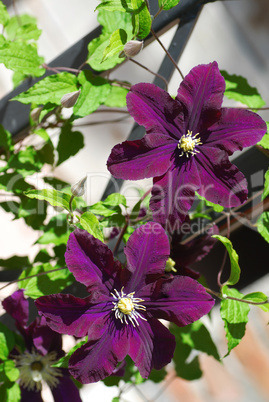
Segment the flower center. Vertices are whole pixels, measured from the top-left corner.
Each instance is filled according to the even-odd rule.
[[[26,352],[18,357],[16,365],[20,372],[20,382],[21,386],[29,391],[40,391],[42,387],[41,381],[43,380],[47,383],[50,388],[56,387],[59,382],[58,377],[62,376],[61,371],[57,368],[50,366],[55,362],[57,357],[56,352],[51,352],[44,356],[34,351],[32,353]]]
[[[133,297],[135,292],[130,293],[126,295],[123,291],[123,287],[120,293],[114,289],[114,293],[111,293],[112,297],[118,301],[112,302],[115,307],[111,310],[115,312],[115,318],[120,319],[121,323],[129,324],[128,319],[134,327],[139,325],[138,318],[147,321],[137,310],[141,310],[145,311],[146,307],[138,303],[145,301],[142,299]]]
[[[198,133],[192,136],[192,131],[187,130],[189,131],[188,132],[185,136],[184,134],[179,141],[178,146],[178,148],[182,150],[181,154],[178,156],[182,157],[185,153],[188,158],[190,154],[192,156],[200,152],[195,148],[195,147],[202,144],[200,138],[195,138],[200,134]]]

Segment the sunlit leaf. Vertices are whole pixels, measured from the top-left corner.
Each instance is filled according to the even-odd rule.
[[[226,282],[227,285],[232,285],[236,284],[239,280],[241,271],[238,263],[238,259],[239,259],[238,255],[234,249],[232,244],[230,240],[228,238],[218,235],[211,236],[221,241],[222,243],[226,248],[228,252],[230,259],[231,266],[231,270],[229,278]]]

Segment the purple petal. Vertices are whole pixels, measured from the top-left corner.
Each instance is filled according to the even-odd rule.
[[[237,167],[229,162],[228,157],[226,152],[217,148],[204,146],[201,148],[201,152],[195,156],[196,163],[203,186],[198,191],[198,193],[209,201],[223,206],[228,208],[240,206],[242,204],[247,200],[247,182],[243,174],[239,171]]]
[[[62,338],[60,334],[55,332],[46,325],[46,319],[43,317],[37,317],[35,321],[34,320],[34,325],[32,331],[32,335],[33,343],[35,347],[42,355],[46,355],[48,353],[52,351],[57,352],[57,357],[60,358],[64,354],[62,350]]]
[[[167,140],[170,136],[178,140],[184,132],[180,132],[183,124],[183,118],[184,118],[181,105],[177,102],[164,90],[152,84],[146,83],[140,83],[133,86],[127,96],[127,107],[129,112],[133,117],[137,123],[144,126],[148,133],[163,134],[165,135]]]
[[[114,261],[113,255],[110,249],[103,243],[84,230],[76,229],[72,234],[71,232],[67,245],[67,250],[65,254],[65,258],[68,268],[73,274],[77,281],[82,283],[89,288],[91,287],[99,289],[96,293],[95,291],[96,299],[102,294],[109,294],[109,290],[105,286],[110,279],[109,277],[114,275],[115,273],[117,265]]]
[[[168,329],[157,320],[155,319],[148,319],[148,321],[140,321],[140,325],[133,331],[129,354],[134,362],[143,378],[147,378],[149,375],[152,368],[160,369],[169,363],[172,359],[175,347],[175,339]]]
[[[90,327],[95,326],[97,333],[97,338],[99,335],[99,331],[104,331],[101,325],[98,327],[99,322],[104,320],[107,312],[111,310],[111,305],[107,308],[105,301],[103,304],[99,303],[91,303],[90,297],[84,299],[80,299],[70,295],[60,294],[62,295],[53,295],[40,297],[35,302],[37,308],[40,314],[46,318],[47,325],[53,330],[60,333],[82,337],[86,335]]]
[[[12,316],[15,321],[22,327],[26,326],[29,318],[29,305],[28,300],[24,297],[24,293],[22,289],[15,291],[12,295],[8,297],[3,300],[2,304],[7,313]]]
[[[21,397],[20,401],[23,402],[27,402],[31,401],[32,402],[43,402],[43,400],[41,396],[41,391],[31,391],[26,389],[22,387],[21,388]]]
[[[169,240],[163,228],[156,222],[150,222],[137,228],[128,241],[124,251],[127,259],[127,268],[132,274],[130,280],[126,286],[125,292],[132,292],[144,286],[146,275],[153,274],[164,274],[165,264],[170,254]]]
[[[171,169],[163,176],[154,179],[154,186],[152,192],[152,197],[150,201],[150,207],[153,213],[154,220],[160,223],[168,229],[170,233],[177,229],[184,220],[194,200],[195,193],[200,187],[201,183],[194,159],[193,157],[180,166],[173,165]]]
[[[80,402],[82,401],[80,397],[78,388],[77,388],[72,380],[69,376],[64,375],[61,377],[59,377],[59,382],[57,386],[51,389],[54,399],[55,402]]]
[[[186,276],[175,276],[177,277],[166,279],[160,279],[154,283],[149,285],[140,291],[142,292],[136,295],[143,299],[144,299],[143,304],[146,308],[146,312],[156,318],[161,318],[173,322],[179,326],[185,326],[197,320],[210,311],[214,304],[214,299],[205,291],[204,287],[194,280]]]
[[[259,115],[247,110],[232,108],[228,109],[224,107],[221,111],[221,115],[217,121],[207,129],[210,133],[206,141],[206,146],[218,147],[227,151],[230,155],[237,150],[241,150],[245,147],[248,147],[254,145],[262,139],[267,129],[266,124]],[[201,140],[203,143],[203,135],[201,135]]]
[[[112,150],[107,162],[108,169],[112,175],[118,178],[134,180],[158,176],[164,174],[169,168],[172,162],[171,157],[177,143],[174,139],[161,134],[147,134],[142,140],[130,141],[126,141],[121,144],[116,145]]]
[[[129,327],[123,327],[122,331],[117,331],[114,323],[112,320],[109,326],[106,326],[106,330],[100,339],[91,339],[91,332],[89,335],[89,341],[74,352],[69,361],[69,370],[73,377],[82,383],[85,384],[99,381],[112,374],[117,364],[125,358],[129,349],[129,344],[128,335]]]
[[[181,134],[186,134],[188,129],[195,134],[200,132],[200,128],[204,121],[209,118],[209,113],[213,113],[218,110],[221,106],[225,89],[225,81],[219,71],[217,63],[214,62],[206,65],[199,65],[193,68],[190,72],[184,79],[180,85],[176,99],[184,108],[184,112],[185,116],[184,120],[185,124],[185,131]]]

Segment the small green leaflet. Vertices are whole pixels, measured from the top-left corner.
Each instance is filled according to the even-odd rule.
[[[10,18],[5,5],[4,5],[2,1],[0,1],[0,24],[3,24],[1,25],[6,26]]]
[[[269,211],[264,211],[260,216],[257,221],[257,227],[258,231],[265,240],[269,243]]]
[[[150,13],[144,0],[131,0],[136,4],[137,8],[134,11],[133,15],[134,23],[133,21],[134,27],[134,32],[136,35],[138,39],[143,39],[149,35],[151,28],[151,24],[152,22]]]
[[[109,58],[119,54],[124,48],[125,43],[126,45],[127,40],[127,36],[126,32],[122,29],[119,29],[112,33],[112,34],[109,41],[109,45],[104,50],[102,62],[108,59]]]
[[[103,242],[104,242],[103,233],[98,220],[95,215],[91,212],[87,211],[80,216],[80,223],[83,228],[85,230],[96,238]]]
[[[266,295],[262,292],[253,292],[244,296],[243,299],[246,300],[257,303],[266,302],[268,299],[267,295]]]
[[[4,129],[4,128],[0,123],[0,148],[2,148],[2,147],[7,151],[13,151],[13,147],[14,148],[12,144],[12,137],[10,132]]]
[[[78,348],[82,346],[88,341],[88,337],[85,337],[87,338],[79,342],[72,348],[71,349],[66,355],[59,359],[56,363],[52,364],[52,367],[57,367],[68,368],[68,363],[71,356]]]
[[[42,244],[51,244],[51,243],[58,246],[64,244],[65,246],[68,240],[68,239],[71,232],[68,226],[67,221],[67,217],[65,213],[60,213],[59,215],[53,216],[47,225],[39,228],[45,232],[41,236],[37,241],[37,243]]]
[[[58,158],[57,165],[58,166],[62,163],[69,159],[72,156],[76,155],[84,146],[84,139],[83,134],[79,131],[72,131],[72,126],[71,124],[67,122],[61,129],[61,131],[58,144],[57,145]]]
[[[29,260],[27,256],[15,256],[17,255],[4,259],[0,259],[0,267],[9,270],[18,269],[18,267],[23,268],[28,267],[31,265]]]
[[[12,402],[17,402],[21,401],[21,392],[19,384],[15,382],[16,383],[10,382],[8,381],[1,385],[0,390],[0,397],[1,397],[0,401],[3,402],[7,402],[5,401]]]
[[[57,105],[61,105],[61,97],[67,93],[77,91],[77,78],[75,75],[65,72],[63,72],[56,75],[51,75],[45,78],[38,82],[34,85],[28,90],[16,96],[11,100],[16,100],[22,103],[26,104],[33,103],[37,105],[43,105],[49,103],[53,103]]]
[[[267,134],[266,132],[262,139],[262,140],[257,143],[257,145],[261,146],[266,149],[269,149],[269,122],[266,122],[267,128]]]
[[[78,82],[82,85],[81,92],[75,105],[74,104],[73,113],[75,117],[84,117],[88,115],[97,109],[108,97],[110,93],[111,89],[111,85],[104,78],[100,77],[94,77],[90,71],[82,71],[78,77]]]
[[[132,9],[132,0],[106,0],[108,1],[103,1],[101,4],[96,7],[95,11],[96,11],[102,8],[103,9],[110,11],[118,11],[122,12],[131,11]]]
[[[20,372],[18,368],[16,368],[15,363],[13,360],[6,360],[4,363],[4,370],[5,374],[9,381],[13,382],[19,379]]]
[[[248,304],[243,302],[238,301],[225,298],[221,302],[221,306],[220,311],[221,317],[224,322],[224,327],[226,332],[226,336],[228,343],[228,351],[225,356],[229,355],[232,349],[238,345],[243,337],[245,332],[246,325],[248,321],[248,315],[250,308]],[[222,291],[222,297],[229,296],[239,298],[243,298],[243,296],[240,292],[235,289],[231,289],[226,286],[223,286]]]
[[[42,190],[31,190],[27,192],[25,192],[25,195],[30,198],[36,198],[34,199],[44,200],[48,202],[53,206],[56,207],[60,207],[66,209],[68,212],[70,209],[69,204],[71,196],[65,193],[58,191],[54,189],[44,189]]]
[[[215,204],[209,201],[205,198],[201,196],[196,192],[196,194],[197,198],[205,202],[205,205],[209,207],[212,207],[215,212],[222,212],[224,208],[224,207],[218,204]]]
[[[225,70],[221,70],[221,75],[225,78],[226,87],[224,95],[229,99],[233,99],[242,103],[253,109],[262,107],[265,103],[265,102],[260,95],[255,87],[250,86],[245,78],[241,76],[228,74]]]
[[[21,72],[25,74],[34,76],[39,77],[45,73],[45,69],[40,67],[44,61],[42,57],[38,56],[36,47],[34,45],[21,42],[20,43],[14,42],[6,42],[0,46],[0,63],[4,64],[6,68],[10,69],[16,72]]]
[[[19,35],[23,34],[25,28],[26,32],[29,28],[29,26],[35,26],[35,29],[38,30],[37,26],[37,22],[36,18],[27,14],[21,14],[19,17],[15,16],[11,17],[6,27],[5,28],[5,32],[8,40],[13,42],[13,41],[17,40],[26,39]],[[35,38],[31,38],[29,39],[33,39]]]
[[[13,333],[9,328],[4,325],[5,324],[0,323],[0,358],[1,360],[5,360],[7,359],[10,352],[13,348],[15,344],[15,341]]]
[[[269,168],[265,174],[265,178],[264,189],[262,196],[262,200],[264,200],[268,195],[269,197]]]
[[[226,282],[227,285],[232,285],[236,284],[239,280],[241,271],[238,262],[239,257],[235,250],[234,251],[233,246],[231,242],[228,238],[218,235],[213,235],[212,237],[217,239],[221,241],[226,248],[228,252],[230,258],[231,266],[231,270],[229,278]]]
[[[126,88],[114,86],[111,86],[111,90],[109,94],[109,95],[104,102],[104,105],[110,107],[125,107],[126,105],[126,96],[129,91]]]
[[[158,0],[159,4],[160,5],[158,6],[163,8],[161,9],[168,10],[176,6],[180,1],[181,0]]]

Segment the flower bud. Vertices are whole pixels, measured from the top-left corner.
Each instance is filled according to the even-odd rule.
[[[130,58],[135,56],[142,50],[144,41],[132,40],[128,42],[127,42],[124,47],[124,52],[126,56]]]
[[[38,123],[39,121],[39,117],[43,108],[44,107],[36,107],[38,108],[34,108],[30,113],[30,116],[34,123]]]
[[[71,186],[71,192],[73,196],[78,197],[82,196],[85,193],[86,189],[86,184],[87,176],[84,177],[84,178],[80,180],[76,183]]]
[[[61,99],[61,105],[66,108],[70,108],[74,106],[79,96],[81,91],[80,90],[80,89],[77,91],[65,94]]]
[[[176,263],[175,262],[174,260],[173,260],[169,257],[166,263],[165,270],[166,273],[168,273],[172,271],[174,272],[178,272],[177,271],[174,267]]]

